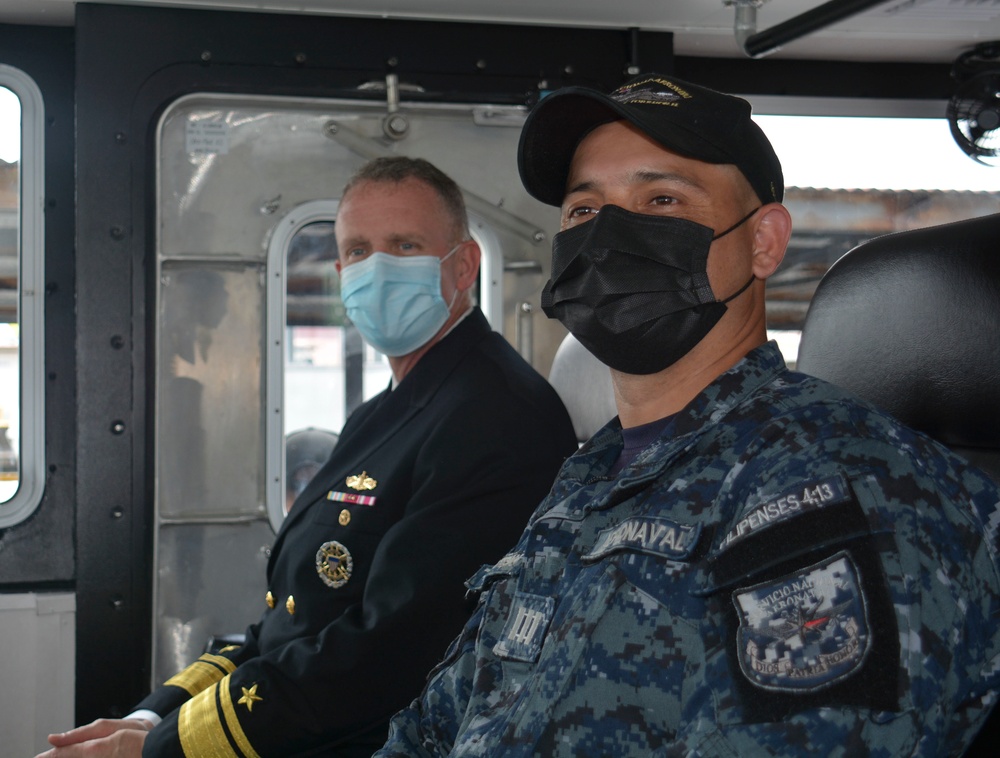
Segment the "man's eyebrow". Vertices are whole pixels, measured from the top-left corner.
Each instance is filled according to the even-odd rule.
[[[691,177],[673,172],[663,172],[650,169],[636,169],[625,176],[625,184],[645,184],[666,181],[685,185],[693,189],[703,190],[702,185]],[[598,189],[596,182],[589,180],[584,180],[567,188],[565,195]]]
[[[595,189],[595,184],[590,181],[585,181],[566,188],[565,194],[568,195],[575,193],[589,191]]]
[[[388,241],[394,245],[405,242],[412,243],[425,244],[425,240],[423,236],[417,233],[411,233],[402,232],[398,233],[394,233],[388,236]]]
[[[667,181],[682,184],[697,189],[701,189],[702,185],[689,176],[672,172],[664,172],[646,169],[641,169],[632,173],[629,177],[631,183],[650,183],[662,181]]]
[[[338,243],[338,248],[343,249],[350,249],[356,247],[363,246],[367,243],[367,239],[357,235],[346,238],[340,243]]]

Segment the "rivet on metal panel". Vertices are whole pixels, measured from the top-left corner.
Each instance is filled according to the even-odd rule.
[[[120,507],[116,507],[112,509],[110,516],[114,519],[121,519],[124,514],[124,509]]]
[[[212,58],[212,52],[207,50],[202,52],[200,57],[203,62],[209,62]]]
[[[126,134],[122,132],[118,132],[115,136],[115,142],[121,145],[127,143],[127,138]]]
[[[111,237],[116,240],[122,240],[125,236],[126,232],[125,227],[118,225],[112,227],[109,231]]]
[[[383,130],[386,136],[394,140],[398,140],[404,138],[408,132],[408,121],[405,116],[398,114],[393,114],[385,117],[383,121]]]
[[[110,340],[111,347],[116,350],[120,350],[124,347],[125,343],[123,336],[119,335],[113,335]]]
[[[110,429],[111,432],[116,435],[120,435],[124,433],[126,428],[124,422],[120,420],[115,420],[117,421],[112,422]]]

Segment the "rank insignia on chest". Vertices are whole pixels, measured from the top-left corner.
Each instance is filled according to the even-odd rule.
[[[345,482],[346,486],[357,491],[367,491],[374,490],[377,485],[376,480],[367,475],[367,471],[363,471],[358,475],[348,476]]]
[[[373,506],[376,501],[376,497],[368,495],[363,495],[332,490],[327,495],[328,500],[336,502],[343,502],[367,506]]]
[[[860,669],[869,651],[871,639],[866,603],[857,569],[847,553],[841,552],[827,560],[774,580],[736,591],[732,597],[740,619],[736,645],[739,664],[745,676],[754,684],[767,690],[794,693],[814,692],[835,684]]]
[[[344,586],[349,580],[353,570],[353,558],[345,546],[336,541],[329,541],[322,544],[316,555],[316,570],[321,580],[328,586],[336,589]]]

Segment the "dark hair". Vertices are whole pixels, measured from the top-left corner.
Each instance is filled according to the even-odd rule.
[[[469,229],[467,212],[461,190],[454,181],[431,163],[421,158],[413,158],[405,156],[387,156],[373,159],[359,169],[350,179],[343,190],[342,198],[347,196],[351,189],[363,182],[377,182],[400,183],[408,179],[414,179],[423,182],[433,189],[441,199],[452,218],[458,239],[469,239]]]

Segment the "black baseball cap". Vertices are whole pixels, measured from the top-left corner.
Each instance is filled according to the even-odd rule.
[[[751,107],[747,100],[664,75],[647,74],[635,78],[609,94],[578,86],[558,90],[545,97],[533,108],[524,125],[518,151],[518,165],[522,181],[529,194],[546,204],[560,206],[564,198],[571,160],[580,141],[594,128],[623,118],[667,148],[681,155],[710,163],[735,165],[744,175],[763,203],[782,201],[784,185],[780,163],[768,139],[751,117]]]

